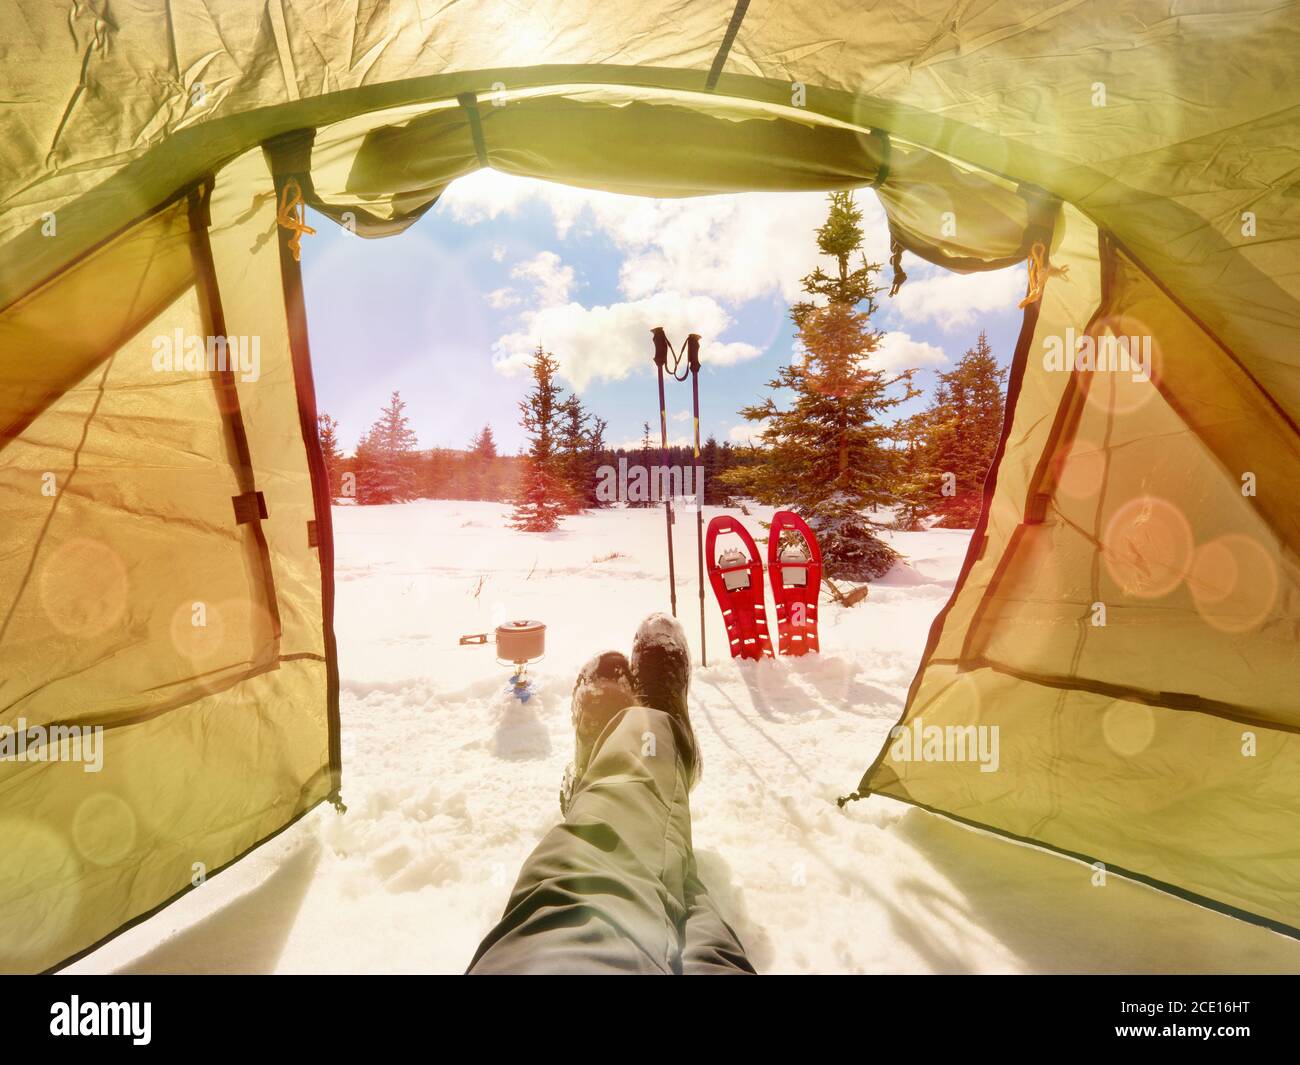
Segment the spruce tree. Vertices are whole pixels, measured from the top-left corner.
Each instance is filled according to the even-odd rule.
[[[938,528],[974,528],[982,507],[983,485],[1001,434],[1004,413],[1006,369],[998,366],[985,332],[981,330],[975,346],[967,350],[952,370],[939,373],[931,405],[909,422],[909,430],[916,440],[910,454],[910,472],[906,512],[938,515]]]
[[[748,420],[762,424],[757,461],[722,474],[723,482],[763,503],[789,507],[801,514],[817,532],[827,576],[858,582],[882,576],[899,556],[874,534],[885,526],[870,513],[897,503],[898,455],[889,445],[891,431],[882,416],[917,393],[911,386],[912,370],[891,376],[870,366],[883,334],[871,328],[880,264],[869,263],[862,253],[861,213],[850,192],[831,193],[827,222],[816,233],[818,249],[837,264],[833,274],[818,266],[801,284],[808,297],[791,308],[799,348],[789,364],[780,368],[768,387],[790,393],[790,404],[779,407],[774,395],[739,412]]]
[[[639,451],[635,463],[630,456],[628,462],[628,475],[629,497],[625,504],[631,508],[644,508],[656,505],[648,490],[639,494],[636,498],[632,497],[631,487],[635,482],[648,487],[654,470],[654,461],[652,457],[651,430],[650,423],[646,421],[643,425],[643,434]],[[646,472],[645,479],[633,478],[632,471],[638,466],[644,468]]]
[[[463,460],[464,464],[465,492],[468,498],[476,500],[494,499],[494,486],[493,481],[494,469],[498,455],[494,437],[490,425],[486,425],[472,440],[467,454]]]
[[[753,449],[739,449],[728,440],[722,442],[718,450],[717,469],[715,476],[718,483],[717,490],[720,505],[733,506],[734,500],[725,475],[731,470],[743,465],[752,464],[752,459],[746,457],[748,452]]]
[[[901,421],[897,427],[897,436],[904,443],[898,457],[899,467],[897,486],[899,501],[895,508],[895,528],[904,531],[917,531],[924,528],[923,520],[930,512],[922,446],[921,441],[924,437],[926,420],[930,412],[926,410],[916,413]]]
[[[338,434],[338,421],[323,411],[318,417],[318,431],[320,445],[327,474],[331,501],[336,500],[342,493],[341,481],[344,458],[339,445]]]
[[[371,440],[372,430],[367,430],[359,439],[354,452],[353,468],[355,477],[355,494],[357,503],[362,505],[389,502],[370,491],[370,485],[378,483],[379,477],[373,476],[381,460],[376,447]]]
[[[720,448],[714,435],[709,435],[702,447],[699,463],[704,481],[703,500],[706,505],[725,505],[725,489],[718,480],[720,472]]]
[[[606,501],[600,498],[598,491],[600,484],[599,469],[604,460],[605,450],[605,433],[609,424],[603,419],[593,416],[591,429],[587,432],[585,444],[586,468],[586,477],[584,491],[586,508],[602,508],[608,505]]]
[[[480,458],[488,461],[495,460],[498,456],[498,452],[493,434],[490,425],[485,425],[481,432],[473,438],[470,448],[471,453]]]
[[[557,468],[566,488],[565,513],[578,513],[585,509],[594,474],[590,467],[589,444],[586,426],[590,418],[577,395],[572,393],[558,405]]]
[[[419,495],[423,498],[443,499],[456,497],[456,474],[462,458],[458,452],[443,447],[429,450],[416,464],[416,483]]]
[[[560,389],[555,380],[558,366],[554,356],[538,345],[530,365],[534,384],[524,400],[520,402],[521,424],[529,438],[525,467],[511,520],[512,527],[523,531],[544,532],[556,529],[567,500],[567,488],[557,469],[557,424],[560,413]]]
[[[405,405],[398,391],[394,391],[379,418],[361,439],[356,450],[357,494],[359,504],[376,504],[406,501],[415,497],[416,452],[417,436],[404,413]]]

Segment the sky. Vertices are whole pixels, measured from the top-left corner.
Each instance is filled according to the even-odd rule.
[[[463,448],[488,424],[504,454],[524,447],[517,404],[529,387],[528,358],[539,342],[557,357],[564,390],[577,391],[586,407],[607,421],[609,445],[635,447],[647,420],[658,440],[658,397],[650,329],[661,324],[675,346],[691,331],[701,334],[701,433],[737,443],[749,442],[756,428],[736,413],[767,394],[766,384],[795,351],[788,307],[802,296],[798,281],[821,261],[813,233],[827,215],[823,193],[757,193],[659,200],[590,191],[483,170],[453,183],[433,210],[400,236],[366,241],[313,213],[317,235],[303,238],[303,262],[310,337],[319,407],[339,420],[341,444],[349,453],[396,389],[400,391],[421,447]],[[1022,316],[1016,305],[1025,290],[1024,267],[963,277],[905,255],[907,282],[891,300],[887,223],[873,191],[860,190],[865,250],[869,261],[884,263],[874,327],[885,334],[874,365],[889,372],[915,366],[924,396],[894,410],[901,416],[928,403],[936,372],[950,368],[984,328],[1002,365],[1008,365]],[[669,382],[668,404],[672,442],[690,442],[690,384]]]

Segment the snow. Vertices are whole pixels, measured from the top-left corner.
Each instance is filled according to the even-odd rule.
[[[639,618],[669,606],[662,509],[612,510],[568,518],[557,533],[525,534],[505,529],[507,508],[493,503],[423,501],[400,505],[335,509],[345,815],[323,806],[233,867],[70,968],[78,972],[460,972],[500,913],[520,864],[559,813],[557,795],[573,747],[568,701],[578,666],[599,649],[628,649]],[[853,609],[822,605],[821,656],[743,664],[727,658],[721,614],[708,596],[709,666],[694,671],[690,711],[704,756],[705,776],[691,798],[701,874],[762,972],[1161,972],[1300,970],[1300,943],[1117,877],[1096,889],[1087,866],[878,797],[838,809],[835,799],[853,790],[897,718],[932,620],[950,592],[969,537],[964,531],[932,530],[891,537],[906,558]],[[458,647],[457,638],[517,617],[547,623],[547,657],[531,669],[534,695],[524,704],[507,694],[510,669],[496,663],[492,647]],[[693,643],[699,642],[694,515],[684,508],[675,528],[679,615]],[[756,508],[744,521],[757,539],[771,510]]]

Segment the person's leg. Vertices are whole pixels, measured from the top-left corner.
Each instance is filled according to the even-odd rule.
[[[687,880],[687,916],[684,928],[681,968],[683,975],[752,975],[756,973],[735,931],[722,917],[698,875],[692,870]]]
[[[525,862],[501,921],[480,944],[469,973],[674,973],[680,971],[680,931],[686,916],[685,882],[690,859],[689,768],[678,753],[684,745],[678,724],[665,712],[632,706],[618,713],[597,741],[590,763],[578,782],[564,821],[549,832]]]
[[[681,625],[664,615],[652,615],[637,629],[631,665],[616,651],[594,657],[579,674],[574,693],[575,760],[573,777],[561,791],[563,822],[546,835],[525,863],[500,923],[484,938],[468,970],[472,973],[681,973],[684,942],[693,971],[752,971],[733,930],[718,915],[695,872],[688,794],[699,774],[699,755],[687,710],[691,657]]]

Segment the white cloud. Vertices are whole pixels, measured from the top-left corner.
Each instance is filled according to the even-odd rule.
[[[672,420],[677,421],[688,421],[692,416],[692,411],[682,410],[672,415]]]
[[[926,342],[913,339],[905,332],[892,331],[885,333],[877,350],[867,362],[872,369],[888,372],[894,372],[905,369],[941,365],[949,361],[944,349]]]
[[[831,265],[816,254],[813,236],[826,217],[826,196],[822,193],[754,193],[671,199],[652,199],[571,187],[482,169],[453,183],[438,205],[460,223],[473,224],[517,212],[528,201],[547,207],[559,238],[563,239],[578,226],[604,233],[625,256],[620,271],[620,291],[633,302],[667,290],[707,295],[731,305],[770,295],[789,302],[802,297],[798,281],[818,264]],[[979,315],[1009,310],[1023,297],[1026,282],[1024,267],[963,275],[945,271],[908,253],[905,264],[910,277],[895,298],[880,297],[880,308],[907,322],[934,322],[946,331],[969,327]],[[866,258],[882,264],[882,288],[889,282],[887,222],[877,198],[863,189],[856,197],[862,212]]]
[[[506,309],[519,303],[521,298],[515,290],[504,286],[488,293],[486,300],[490,306],[496,309]]]
[[[638,367],[650,367],[652,354],[651,328],[662,325],[670,337],[681,337],[693,330],[701,335],[702,362],[721,367],[757,357],[760,349],[746,343],[716,340],[731,324],[730,315],[712,298],[666,291],[646,299],[590,308],[574,303],[551,305],[524,314],[520,329],[499,339],[494,346],[496,368],[509,376],[525,372],[533,351],[539,344],[556,355],[562,376],[579,392],[594,380],[620,380]]]
[[[745,422],[732,427],[728,432],[728,439],[739,444],[748,445],[761,443],[760,436],[765,427],[766,422]]]
[[[726,366],[761,354],[754,345],[718,341],[732,319],[725,308],[768,296],[788,303],[803,296],[798,281],[819,263],[812,235],[826,217],[824,193],[765,193],[658,200],[579,189],[482,170],[451,185],[439,208],[468,225],[516,212],[529,200],[548,208],[560,240],[578,227],[604,233],[624,255],[619,280],[625,302],[588,308],[571,301],[575,272],[554,252],[543,252],[512,269],[512,278],[531,284],[534,296],[515,329],[494,344],[496,366],[510,376],[524,371],[538,343],[557,354],[563,376],[579,392],[594,380],[617,380],[649,361],[649,329],[662,324],[674,339],[694,330],[703,336],[706,363]],[[906,322],[936,322],[946,331],[970,325],[980,313],[1002,310],[1018,301],[1024,286],[1023,268],[967,276],[947,273],[913,258],[909,263],[913,276],[893,300],[882,300],[881,307]],[[896,330],[887,332],[871,366],[887,372],[948,363],[943,349]],[[888,234],[883,211],[874,195],[859,193],[867,259],[884,263],[888,257]],[[523,301],[514,289],[501,289],[488,298],[500,310]],[[744,425],[731,432],[753,433],[755,427]]]
[[[454,181],[439,198],[437,212],[450,214],[453,219],[462,224],[472,225],[496,218],[503,214],[514,215],[522,203],[533,195],[529,182],[485,168]]]
[[[590,202],[602,199],[627,202],[628,197],[561,185],[507,174],[484,167],[453,182],[440,198],[437,210],[449,214],[456,222],[466,225],[475,225],[503,216],[515,216],[524,204],[533,201],[542,203],[550,209],[558,236],[564,238],[576,223]]]
[[[472,225],[505,214],[513,216],[526,201],[539,202],[549,209],[557,235],[563,240],[580,223],[604,234],[626,255],[620,271],[620,286],[626,298],[637,300],[667,289],[702,294],[733,304],[765,296],[778,296],[788,302],[801,296],[799,280],[818,264],[813,232],[826,220],[826,196],[822,193],[754,193],[671,199],[652,199],[577,188],[507,175],[484,169],[452,183],[438,206],[459,222]],[[876,197],[862,190],[856,198],[862,210],[866,257],[882,264],[888,259],[888,234],[883,211]]]
[[[531,259],[518,264],[511,271],[511,277],[533,283],[536,303],[542,307],[565,304],[574,285],[574,272],[572,267],[564,265],[556,253],[544,250]]]
[[[813,240],[814,230],[825,221],[826,197],[818,193],[755,193],[676,200],[631,200],[620,203],[616,212],[603,203],[593,206],[594,220],[627,255],[619,273],[622,292],[634,299],[668,288],[704,293],[733,304],[774,295],[788,302],[801,297],[799,282],[820,261]],[[887,237],[880,206],[872,195],[859,197],[864,212],[864,228],[870,256],[877,262],[886,251]]]
[[[906,321],[917,322],[934,321],[946,332],[969,326],[975,321],[977,314],[999,312],[1015,307],[1025,293],[1026,277],[1023,265],[1003,270],[962,275],[936,268],[920,276],[909,277],[896,296],[883,304]],[[918,265],[915,259],[906,263],[908,271]]]
[[[575,282],[573,267],[564,265],[557,253],[544,251],[530,259],[519,263],[511,270],[511,277],[531,284],[533,291],[532,303],[536,308],[564,304],[568,299]],[[524,298],[515,288],[503,287],[494,290],[487,295],[486,300],[495,309],[504,310],[522,303]]]

